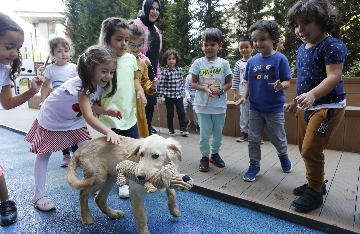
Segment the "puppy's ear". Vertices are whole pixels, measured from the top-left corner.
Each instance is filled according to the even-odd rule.
[[[169,156],[171,161],[175,161],[174,160],[176,157],[179,161],[180,163],[182,160],[182,156],[181,158],[182,153],[180,149],[179,145],[175,144],[169,144],[168,146],[170,153],[169,151]]]
[[[128,159],[132,157],[136,157],[139,151],[140,147],[140,145],[138,145],[132,153],[127,156],[127,160]]]

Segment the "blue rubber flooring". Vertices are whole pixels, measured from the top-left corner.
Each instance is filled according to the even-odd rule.
[[[15,224],[0,228],[0,233],[98,233],[112,233],[133,234],[137,233],[135,222],[129,199],[120,199],[117,194],[118,190],[115,186],[109,196],[108,202],[111,207],[125,212],[125,217],[117,220],[111,220],[99,210],[93,199],[89,199],[89,206],[94,218],[94,224],[89,226],[82,224],[79,211],[78,192],[67,184],[65,177],[67,169],[59,166],[62,159],[61,152],[53,153],[48,164],[47,186],[48,196],[56,203],[56,211],[42,212],[35,209],[31,204],[34,188],[33,166],[35,155],[29,152],[29,143],[24,140],[25,135],[0,127],[0,163],[6,168],[4,173],[10,195],[16,201],[18,209],[18,220]],[[204,233],[213,234],[256,233],[324,233],[322,232],[263,213],[215,199],[193,192],[177,192],[177,199],[181,212],[181,216],[177,218],[170,215],[167,208],[166,194],[152,194],[146,197],[145,204],[150,232],[154,234],[197,234]]]

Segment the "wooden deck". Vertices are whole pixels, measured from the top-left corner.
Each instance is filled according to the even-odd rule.
[[[218,168],[211,166],[210,171],[206,173],[198,172],[198,166],[201,155],[198,146],[199,136],[194,133],[188,137],[174,136],[182,145],[183,158],[179,169],[181,173],[189,174],[194,179],[195,183],[193,190],[233,203],[250,207],[290,220],[329,232],[340,233],[360,233],[360,194],[359,190],[360,184],[360,154],[330,150],[326,150],[325,178],[329,181],[327,185],[328,192],[324,197],[324,203],[322,207],[307,214],[296,212],[290,203],[297,197],[292,194],[292,190],[305,182],[305,167],[296,145],[288,145],[288,153],[294,169],[289,173],[283,173],[273,145],[269,141],[261,146],[262,154],[260,175],[255,182],[244,182],[242,178],[249,165],[247,142],[238,144],[233,137],[224,136],[222,149],[220,153],[226,164],[225,168]],[[23,108],[6,111],[1,109],[0,124],[27,133],[38,111],[34,109]],[[102,135],[90,128],[91,135],[95,138]],[[161,129],[160,135],[167,137],[167,129]]]

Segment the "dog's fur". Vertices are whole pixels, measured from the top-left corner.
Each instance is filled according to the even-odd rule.
[[[107,203],[108,196],[116,181],[117,177],[116,165],[120,162],[127,159],[139,163],[135,174],[141,178],[145,178],[144,182],[150,178],[165,165],[171,161],[177,164],[181,159],[181,152],[179,143],[171,138],[166,139],[155,134],[146,138],[140,139],[135,139],[127,137],[123,137],[121,143],[116,145],[106,141],[106,137],[101,137],[91,141],[90,143],[79,148],[71,159],[66,177],[70,186],[80,190],[80,207],[81,217],[84,224],[93,224],[93,219],[88,206],[88,198],[100,189],[94,200],[103,213],[107,214],[109,218],[114,219],[120,218],[124,216],[124,212],[120,210],[114,210],[109,207]],[[147,225],[147,219],[143,202],[143,198],[147,193],[141,185],[129,180],[130,194],[130,199],[136,222],[137,228],[139,233],[149,233]],[[180,217],[180,212],[176,200],[176,195],[174,189],[166,188],[166,192],[168,199],[168,207],[171,214],[176,217]],[[80,166],[83,172],[84,180],[77,179],[76,168]]]

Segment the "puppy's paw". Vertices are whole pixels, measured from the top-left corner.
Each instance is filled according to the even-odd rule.
[[[174,208],[170,210],[170,214],[175,217],[180,217],[181,215],[181,213],[178,207],[174,207]]]
[[[93,219],[91,215],[89,216],[83,216],[82,219],[83,224],[88,225],[94,224],[93,223]]]
[[[119,210],[113,210],[112,212],[108,213],[108,217],[111,219],[114,219],[123,218],[125,213],[123,211]]]

